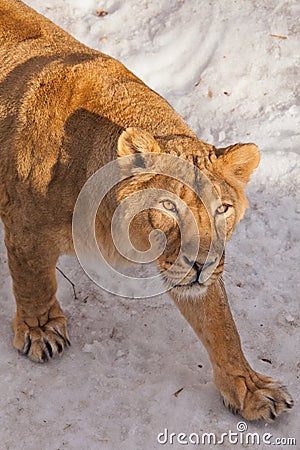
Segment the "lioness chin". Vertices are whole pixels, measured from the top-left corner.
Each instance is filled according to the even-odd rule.
[[[137,165],[131,165],[132,176],[123,180],[102,203],[96,219],[97,240],[109,255],[114,252],[110,234],[112,217],[118,205],[135,192],[154,188],[164,192],[156,207],[141,209],[130,225],[130,236],[134,245],[141,251],[149,249],[149,235],[154,230],[161,229],[168,240],[165,249],[156,262],[164,282],[175,304],[193,328],[207,350],[213,367],[215,382],[230,410],[238,412],[246,419],[260,419],[271,420],[292,407],[293,402],[285,387],[272,379],[256,372],[251,368],[242,351],[239,336],[232,317],[221,277],[224,266],[224,254],[214,250],[214,236],[224,231],[227,241],[248,207],[244,189],[259,161],[258,148],[253,144],[237,144],[224,149],[217,149],[199,140],[169,104],[117,61],[85,46],[18,0],[0,0],[0,214],[5,227],[5,241],[17,308],[13,323],[15,347],[34,361],[43,362],[63,352],[69,341],[65,317],[56,298],[55,265],[60,254],[74,252],[72,233],[72,218],[76,200],[86,181],[99,169],[114,160],[123,161],[130,155],[137,155]],[[219,200],[202,201],[192,188],[177,179],[158,173],[145,174],[139,171],[148,155],[153,153],[160,155],[172,155],[197,167],[210,183]],[[185,225],[186,208],[192,212],[200,243],[196,255],[191,256],[195,236],[187,226],[180,253],[181,235],[179,224]],[[191,176],[191,185],[197,185],[197,177]]]

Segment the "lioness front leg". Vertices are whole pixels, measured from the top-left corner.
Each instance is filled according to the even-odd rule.
[[[26,237],[15,234],[6,229],[5,240],[8,253],[8,262],[13,281],[13,288],[16,301],[16,313],[13,323],[13,329],[15,334],[13,343],[18,350],[36,362],[44,362],[56,355],[62,353],[64,348],[70,344],[67,330],[65,317],[55,296],[57,287],[55,271],[58,254],[52,242],[39,235],[31,236],[26,233]]]
[[[225,290],[221,281],[217,281],[216,283],[208,287],[207,292],[202,298],[188,300],[179,298],[176,293],[170,291],[175,303],[201,340],[207,350],[213,367],[215,382],[223,397],[225,405],[234,413],[240,413],[245,419],[253,420],[262,418],[267,421],[273,420],[282,412],[292,408],[293,401],[286,388],[272,378],[259,374],[252,369],[244,356],[241,346],[239,335],[231,314]]]

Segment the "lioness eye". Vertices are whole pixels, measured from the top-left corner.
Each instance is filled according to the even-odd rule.
[[[218,215],[219,214],[225,214],[228,210],[230,206],[231,205],[226,204],[222,204],[222,205],[218,207],[216,211]]]
[[[176,206],[172,201],[168,200],[164,200],[160,202],[167,211],[177,212],[175,211],[177,211]]]

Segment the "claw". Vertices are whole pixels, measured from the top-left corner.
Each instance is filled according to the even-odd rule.
[[[63,349],[63,346],[57,341],[55,341],[55,343],[57,347],[58,353],[62,353]]]
[[[29,334],[27,334],[26,337],[26,342],[23,349],[23,353],[27,356],[29,353],[31,346],[31,344],[32,342]]]
[[[48,340],[44,338],[44,340],[43,338],[44,344],[45,344],[49,354],[50,358],[52,358],[53,354],[53,350],[51,345]]]
[[[269,396],[264,396],[269,400],[270,400],[273,406],[275,413],[277,413],[277,407],[275,399],[273,399],[273,398]]]
[[[275,420],[276,416],[272,411],[270,411],[269,416],[269,417],[272,421]]]
[[[41,356],[42,363],[43,362],[49,361],[47,360],[49,359],[47,354],[45,351],[45,350],[43,350]]]
[[[233,405],[223,398],[223,405],[228,408],[231,413],[235,415],[239,414],[240,412],[241,411],[237,408],[233,406]]]
[[[62,334],[60,332],[57,328],[58,327],[53,327],[53,331],[60,337],[63,339],[64,343],[68,346],[72,345],[71,344],[67,336],[65,336]]]

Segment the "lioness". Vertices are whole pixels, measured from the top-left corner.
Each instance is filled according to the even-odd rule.
[[[138,155],[131,177],[123,180],[101,207],[97,216],[97,240],[108,246],[112,245],[109,233],[114,208],[127,197],[140,189],[156,188],[173,193],[160,199],[157,208],[144,209],[132,220],[130,233],[136,246],[142,251],[149,247],[149,234],[155,229],[160,228],[167,236],[167,246],[157,260],[163,278],[166,270],[171,268],[165,281],[170,289],[169,293],[178,308],[193,328],[207,349],[213,368],[215,382],[230,410],[250,420],[262,418],[269,421],[291,407],[293,402],[285,387],[272,379],[256,372],[249,365],[242,351],[239,336],[232,317],[221,278],[224,266],[224,252],[220,258],[210,251],[214,233],[218,234],[220,217],[226,224],[226,240],[230,237],[235,226],[243,216],[247,204],[244,189],[259,161],[258,148],[253,144],[237,144],[224,149],[217,149],[201,141],[167,102],[113,58],[86,47],[19,0],[0,0],[0,212],[5,228],[5,241],[17,308],[13,323],[15,347],[34,361],[43,362],[61,353],[69,343],[66,320],[56,297],[57,284],[55,274],[56,263],[60,254],[74,251],[72,236],[72,216],[76,200],[85,182],[99,169],[111,161],[131,155]],[[209,181],[220,199],[219,203],[210,202],[211,213],[192,189],[180,181],[162,174],[140,173],[144,156],[150,153],[174,155],[197,166]],[[174,195],[192,211],[201,241],[196,257],[191,259],[189,253],[179,255],[180,235],[178,223],[186,221],[181,206],[174,199]]]

